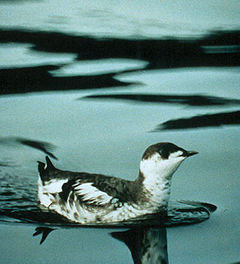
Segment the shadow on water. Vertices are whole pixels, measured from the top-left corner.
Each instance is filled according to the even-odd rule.
[[[240,31],[218,32],[211,32],[203,38],[195,40],[191,39],[187,40],[177,39],[127,39],[93,38],[81,36],[73,36],[61,33],[37,31],[29,31],[17,29],[6,29],[2,28],[0,31],[0,39],[1,43],[25,43],[32,44],[29,50],[42,51],[52,53],[63,53],[76,54],[78,58],[74,61],[97,60],[105,58],[122,58],[142,60],[148,62],[144,69],[161,69],[183,67],[210,66],[238,66],[240,61],[240,46],[239,39]],[[106,74],[78,76],[54,76],[49,71],[60,69],[62,66],[31,66],[27,67],[2,69],[0,73],[1,83],[0,88],[1,94],[6,94],[36,91],[55,90],[65,90],[80,89],[101,88],[121,86],[128,86],[135,83],[122,82],[114,79],[115,73],[111,72]],[[142,70],[142,66],[141,69],[120,71],[118,73]]]

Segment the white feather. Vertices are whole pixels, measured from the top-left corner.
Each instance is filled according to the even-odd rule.
[[[58,193],[62,191],[62,188],[63,184],[67,182],[69,180],[67,179],[53,179],[47,182],[45,182],[45,186],[44,184],[43,188],[45,192],[54,193]]]
[[[58,193],[62,191],[62,185],[68,181],[67,179],[53,179],[44,183],[44,186],[39,176],[38,185],[38,196],[40,203],[46,207],[49,207],[55,200],[53,196],[54,193]]]
[[[74,190],[75,194],[81,196],[81,199],[84,201],[95,204],[102,205],[109,203],[113,198],[113,197],[109,195],[105,192],[99,190],[97,187],[91,185],[94,183],[79,183],[74,185]]]

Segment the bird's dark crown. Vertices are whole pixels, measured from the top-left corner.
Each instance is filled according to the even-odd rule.
[[[154,144],[148,147],[144,153],[142,159],[146,159],[150,158],[153,154],[158,153],[160,154],[162,159],[168,159],[168,158],[170,154],[178,151],[182,151],[183,153],[188,152],[182,148],[179,147],[172,143],[166,142],[159,142],[161,143]]]

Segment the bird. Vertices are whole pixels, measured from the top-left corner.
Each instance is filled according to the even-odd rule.
[[[38,161],[38,170],[39,174],[38,185],[38,198],[40,205],[72,222],[83,224],[100,224],[117,223],[132,220],[142,216],[166,211],[168,206],[170,195],[172,176],[179,166],[185,159],[199,153],[195,151],[188,151],[170,142],[161,142],[149,146],[143,153],[140,163],[138,177],[134,180],[128,180],[96,173],[78,172],[63,170],[56,168],[47,155],[45,163]]]

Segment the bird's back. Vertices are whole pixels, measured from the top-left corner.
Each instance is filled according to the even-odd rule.
[[[127,213],[126,205],[135,204],[137,199],[137,192],[133,190],[137,187],[135,182],[129,181],[115,177],[97,174],[92,174],[84,172],[77,172],[65,171],[55,168],[50,159],[46,156],[46,164],[39,162],[38,168],[40,177],[38,187],[38,195],[40,204],[51,209],[73,221],[79,222],[96,221],[102,221],[101,219],[108,214],[112,215],[109,219],[110,222],[118,219],[114,216],[114,212],[124,209],[123,217],[127,217],[126,211]]]

